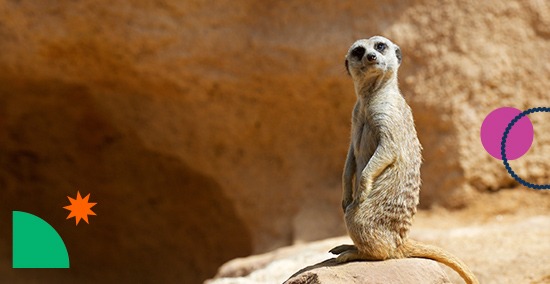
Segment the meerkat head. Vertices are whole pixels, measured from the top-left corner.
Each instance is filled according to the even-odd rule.
[[[368,39],[362,39],[355,42],[350,48],[345,59],[345,66],[348,73],[355,79],[365,79],[368,77],[376,77],[395,74],[400,65],[402,60],[402,56],[400,48],[389,40],[381,36],[374,36]]]

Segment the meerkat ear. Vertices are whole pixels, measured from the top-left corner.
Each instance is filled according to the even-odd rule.
[[[401,64],[402,60],[402,54],[400,49],[399,46],[395,45],[395,53],[398,60],[398,64]]]
[[[345,60],[345,64],[346,72],[349,73],[347,74],[351,76],[351,74],[349,70],[349,63],[347,57]]]

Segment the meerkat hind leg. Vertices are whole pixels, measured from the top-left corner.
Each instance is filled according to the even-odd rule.
[[[340,254],[346,251],[354,250],[357,251],[357,248],[354,246],[356,245],[342,245],[335,247],[329,251],[330,253],[335,254]]]

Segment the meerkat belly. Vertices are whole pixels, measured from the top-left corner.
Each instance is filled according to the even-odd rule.
[[[362,123],[354,127],[354,132],[352,136],[354,139],[353,143],[354,149],[354,154],[356,158],[355,193],[360,183],[361,175],[364,169],[368,163],[375,151],[378,144],[378,140],[375,132],[371,126],[367,123]]]

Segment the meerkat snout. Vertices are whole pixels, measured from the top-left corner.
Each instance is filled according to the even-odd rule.
[[[367,54],[367,58],[366,56],[368,62],[375,62],[377,58],[375,53],[371,53]]]

